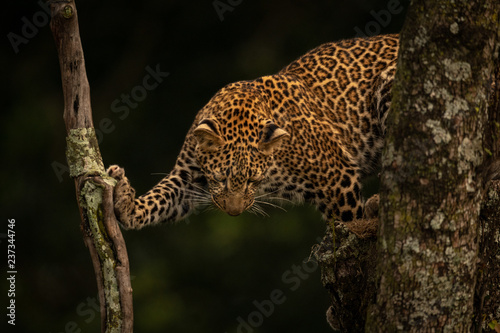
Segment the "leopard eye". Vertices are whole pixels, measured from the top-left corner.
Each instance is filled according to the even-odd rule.
[[[226,176],[221,174],[219,175],[215,175],[217,174],[213,175],[213,179],[217,182],[221,183],[225,181],[227,178]]]
[[[263,177],[260,176],[262,175],[254,175],[256,176],[252,176],[248,178],[247,183],[249,184],[253,184],[255,185],[261,182],[263,178]]]
[[[255,170],[251,171],[250,172],[248,176],[249,176],[249,179],[252,179],[254,181],[258,181],[262,179],[263,177],[263,172],[262,168],[256,168]]]

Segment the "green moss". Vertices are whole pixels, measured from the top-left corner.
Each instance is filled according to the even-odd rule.
[[[67,157],[71,177],[77,177],[86,174],[103,174],[105,170],[100,153],[95,131],[93,128],[80,128],[78,129],[71,129],[66,139],[67,143],[66,157]]]
[[[104,287],[104,294],[106,305],[107,333],[119,333],[121,330],[122,316],[118,284],[115,270],[116,266],[116,262],[114,250],[104,225],[104,217],[102,204],[103,196],[103,188],[86,178],[83,188],[81,190],[80,205],[84,211],[85,216],[88,223],[96,250],[98,254],[102,271]],[[106,175],[99,149],[96,134],[94,128],[82,128],[70,130],[67,139],[67,149],[66,153],[71,177],[83,177],[93,175],[99,175],[108,184],[114,186],[116,181]]]
[[[103,188],[89,181],[87,181],[81,191],[81,206],[85,209],[89,225],[95,246],[99,256],[103,276],[105,300],[107,304],[107,324],[108,328],[107,333],[118,333],[121,329],[121,307],[120,303],[118,283],[115,271],[116,261],[113,249],[105,228],[102,204]]]

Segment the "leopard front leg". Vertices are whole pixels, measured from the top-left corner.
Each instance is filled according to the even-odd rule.
[[[140,229],[147,225],[153,225],[162,222],[175,222],[184,218],[192,212],[199,203],[201,194],[197,194],[195,189],[201,187],[193,183],[193,176],[188,169],[183,169],[176,166],[171,172],[150,190],[145,194],[135,198],[136,194],[125,174],[124,169],[115,165],[108,168],[108,174],[117,180],[117,183],[114,190],[114,203],[115,214],[117,218],[126,229]]]

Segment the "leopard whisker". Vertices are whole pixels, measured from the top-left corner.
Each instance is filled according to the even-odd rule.
[[[191,202],[203,205],[204,204],[208,205],[212,204],[212,201],[211,200],[201,199],[191,199],[190,198]]]
[[[295,203],[292,200],[281,197],[270,197],[266,198],[266,200],[268,199],[270,200],[283,201],[291,204]]]
[[[280,209],[286,212],[287,210],[284,208],[278,205],[265,201],[259,200],[255,200],[255,202],[259,204],[263,204],[271,206],[271,207]]]
[[[194,189],[185,188],[184,191],[192,195],[201,196],[211,196],[210,192],[204,187],[201,186],[194,183],[181,178],[182,181],[187,185],[192,187]],[[165,176],[169,175],[169,173],[157,172],[155,173],[151,173],[151,175],[160,175]]]
[[[190,195],[194,195],[198,197],[211,197],[211,195],[209,192],[199,191],[199,189],[194,188],[192,189],[188,188],[184,188],[184,192],[190,194]]]
[[[254,214],[256,215],[260,215],[264,217],[269,217],[269,214],[258,204],[254,202],[254,203],[248,210],[249,212]]]
[[[206,194],[211,195],[211,194],[207,188],[201,186],[191,182],[187,184],[193,187],[193,188],[198,190],[202,193]]]
[[[185,199],[189,200],[194,203],[201,204],[208,204],[212,203],[212,200],[208,198],[200,197],[188,197]]]
[[[189,189],[185,188],[184,192],[186,196],[191,203],[197,206],[209,206],[213,204],[210,194],[198,191],[193,189]]]
[[[157,173],[153,173],[149,174],[153,176],[154,175],[156,175],[166,176],[170,173],[159,172],[155,172]]]
[[[207,205],[204,209],[203,212],[205,212],[212,211],[217,209],[217,207],[216,207],[212,204],[211,205]]]
[[[259,199],[270,195],[273,194],[274,194],[280,190],[278,189],[275,190],[270,192],[268,192],[264,193],[255,197],[255,199]]]
[[[203,193],[193,190],[188,189],[184,189],[184,193],[186,193],[188,195],[199,198],[210,198],[211,196],[207,194]]]

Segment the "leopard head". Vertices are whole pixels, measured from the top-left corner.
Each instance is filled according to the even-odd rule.
[[[273,155],[285,138],[289,137],[288,133],[273,122],[267,109],[267,103],[253,94],[240,89],[227,91],[223,89],[206,105],[204,115],[193,132],[197,142],[196,157],[206,177],[213,203],[221,210],[232,216],[236,216],[251,207],[254,203],[255,194],[260,184],[266,177],[267,172],[273,161]]]

